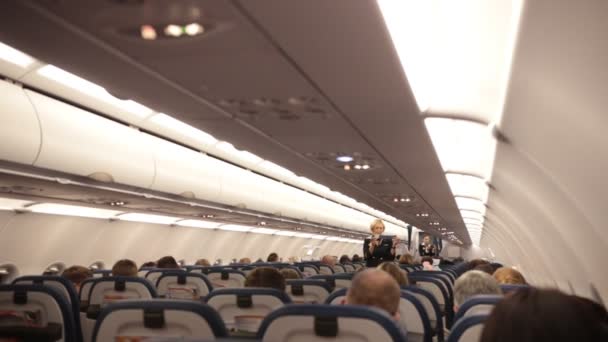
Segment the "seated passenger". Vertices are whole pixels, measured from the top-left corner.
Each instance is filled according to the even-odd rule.
[[[69,280],[73,284],[77,291],[79,291],[81,283],[86,279],[93,276],[93,272],[89,269],[83,266],[77,265],[73,265],[62,272],[61,276]]]
[[[339,260],[340,265],[341,264],[344,264],[351,263],[351,261],[349,257],[347,256],[349,255],[342,255]]]
[[[121,259],[115,263],[112,269],[112,276],[123,276],[136,277],[138,274],[138,270],[137,266],[135,262],[129,259]]]
[[[332,269],[336,264],[336,260],[333,256],[329,255],[324,255],[321,260],[321,264],[323,264],[331,267]]]
[[[522,274],[518,271],[512,268],[508,267],[501,267],[494,272],[493,276],[499,284],[507,284],[526,285],[527,283],[525,279]]]
[[[489,264],[489,262],[485,260],[481,259],[475,259],[468,262],[468,269],[471,270],[475,269],[475,267],[476,267],[483,264]]]
[[[354,254],[351,260],[354,263],[362,262],[362,261],[361,257],[357,254]]]
[[[274,288],[283,291],[285,291],[286,284],[285,279],[281,273],[276,269],[272,267],[258,267],[251,271],[246,278],[245,287],[253,287]]]
[[[454,312],[457,312],[459,307],[469,298],[476,295],[500,295],[502,292],[496,280],[491,276],[484,272],[476,270],[472,270],[466,272],[457,279],[454,285],[453,294],[454,292]]]
[[[199,266],[210,267],[211,265],[209,261],[207,259],[201,258],[202,259],[198,259],[195,263],[195,266]]]
[[[270,253],[267,258],[267,262],[278,262],[279,260],[278,254],[273,252],[274,253]]]
[[[251,263],[251,259],[247,257],[243,257],[245,258],[241,258],[239,261],[240,264],[249,264]]]
[[[474,270],[476,270],[484,272],[490,275],[493,275],[494,271],[494,268],[489,264],[482,264],[475,267]]]
[[[181,268],[180,267],[174,257],[170,256],[166,256],[159,259],[156,264],[157,264],[157,268],[177,269]]]
[[[301,277],[299,273],[295,270],[290,268],[284,268],[280,270],[281,275],[287,280],[288,279],[301,279]]]
[[[399,264],[408,265],[412,265],[414,264],[414,260],[413,256],[408,253],[406,253],[402,255],[401,256],[398,260]]]
[[[608,341],[608,314],[603,306],[589,300],[583,300],[579,297],[568,295],[552,289],[539,289],[531,287],[513,293],[497,304],[485,323],[480,342],[497,342],[518,341],[522,342],[549,341],[557,342],[566,341]]]
[[[434,263],[433,258],[430,256],[425,256],[421,258],[421,263],[423,267],[423,270],[430,271],[440,271],[440,268],[437,266],[433,265]]]
[[[155,268],[156,266],[156,262],[152,261],[150,261],[143,263],[141,266],[141,268]]]
[[[377,268],[390,274],[397,282],[401,287],[409,285],[409,281],[407,275],[407,273],[394,263],[390,262],[382,262]]]

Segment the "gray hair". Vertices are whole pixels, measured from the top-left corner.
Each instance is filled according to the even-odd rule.
[[[469,298],[476,295],[488,295],[503,294],[496,280],[488,274],[481,271],[473,270],[465,273],[456,280],[454,287],[454,305],[460,306]]]

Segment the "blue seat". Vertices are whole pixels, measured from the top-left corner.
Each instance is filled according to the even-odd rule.
[[[291,265],[287,265],[289,266],[284,266],[278,267],[282,270],[283,269],[291,269],[298,273],[298,274],[301,280],[302,279],[304,278],[304,274],[302,273],[298,267]]]
[[[422,272],[421,272],[414,275],[408,274],[409,281],[417,286],[426,289],[434,295],[438,302],[443,313],[444,313],[446,321],[446,326],[449,330],[453,321],[453,304],[452,289],[447,280],[435,275],[426,275]]]
[[[335,274],[328,275],[324,274],[315,275],[308,278],[309,279],[318,279],[325,280],[332,289],[346,288],[350,287],[354,273],[339,273]]]
[[[108,277],[112,275],[112,270],[99,269],[92,271],[93,273],[93,277]]]
[[[340,264],[337,264],[333,266],[334,273],[346,273],[346,270],[344,266]]]
[[[234,269],[233,267],[225,266],[200,266],[194,265],[196,266],[187,266],[185,267],[187,272],[191,272],[198,273],[207,274],[212,271],[216,271],[229,270]]]
[[[425,289],[414,286],[406,286],[401,289],[412,294],[419,300],[425,309],[428,318],[430,323],[431,328],[434,334],[439,342],[443,342],[444,340],[443,318],[444,316],[438,303],[435,297],[432,293]]]
[[[75,287],[69,280],[60,276],[23,276],[15,279],[12,283],[14,285],[39,285],[51,287],[63,295],[70,305],[72,314],[74,318],[76,333],[80,341],[82,338],[82,332],[79,315],[80,309],[78,295]]]
[[[489,315],[475,315],[471,316],[468,316],[461,319],[454,325],[448,337],[447,342],[478,342],[481,336],[483,330],[483,326],[488,316]]]
[[[504,295],[505,294],[512,292],[517,291],[521,289],[525,289],[529,287],[529,285],[508,284],[507,284],[501,284],[500,287]]]
[[[67,299],[53,287],[40,285],[0,285],[0,311],[4,311],[3,319],[4,323],[0,327],[0,337],[15,337],[19,340],[46,340],[70,342],[76,342],[80,340],[77,332],[73,313]]]
[[[403,290],[402,289],[399,310],[401,323],[408,329],[408,342],[432,342],[435,332],[431,325],[427,312],[421,300],[413,293]]]
[[[291,298],[294,303],[307,304],[311,304],[324,303],[326,299],[329,295],[332,289],[331,288],[324,279],[291,279],[286,281],[286,287],[285,291]]]
[[[382,311],[363,306],[315,305],[304,304],[302,305],[287,305],[272,312],[263,321],[259,329],[257,337],[265,342],[294,341],[321,341],[326,342],[332,339],[342,340],[373,341],[392,341],[397,342],[406,341],[406,337],[393,319]]]
[[[285,305],[292,303],[290,297],[283,291],[271,288],[257,288],[250,287],[246,288],[231,288],[215,289],[207,296],[206,300],[207,304],[217,311],[222,318],[227,328],[232,332],[256,333],[260,323],[264,317],[274,310]]]
[[[151,286],[156,286],[157,280],[165,273],[170,272],[174,273],[175,272],[181,272],[186,273],[186,271],[181,269],[156,268],[148,270],[144,277],[147,280],[153,285]]]
[[[335,273],[333,268],[327,265],[323,264],[322,264],[318,266],[319,272],[319,274],[324,275],[330,275]]]
[[[310,276],[319,274],[319,270],[318,267],[312,264],[296,264],[296,267],[298,267],[305,277],[310,277]]]
[[[205,274],[209,280],[214,288],[241,288],[245,286],[245,282],[246,278],[244,272],[236,270],[230,269],[222,269],[218,270],[210,270]]]
[[[227,333],[220,316],[210,307],[204,304],[186,301],[159,300],[131,301],[112,303],[103,309],[95,325],[93,336],[93,341],[115,341],[120,336],[143,336],[147,337],[164,336],[174,336],[210,340],[220,337],[226,337]]]
[[[484,314],[489,314],[493,308],[497,303],[503,299],[503,296],[499,295],[477,295],[469,298],[459,307],[458,311],[455,316],[454,321],[455,322],[464,317],[473,315]]]
[[[208,295],[213,289],[212,285],[205,275],[196,273],[191,273],[177,270],[164,272],[157,280],[156,287],[158,296],[165,298],[199,300]]]
[[[340,288],[342,289],[338,289],[333,292],[326,298],[325,303],[325,304],[336,305],[340,305],[345,298],[348,290],[347,288]]]

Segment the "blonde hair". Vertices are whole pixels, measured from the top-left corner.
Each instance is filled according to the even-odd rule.
[[[493,276],[499,284],[516,284],[527,285],[526,281],[522,274],[518,271],[514,269],[507,267],[501,267],[494,272]]]
[[[386,272],[394,278],[399,285],[400,286],[405,286],[409,285],[409,282],[407,277],[405,271],[401,270],[401,268],[395,264],[391,262],[383,262],[376,268],[378,269]]]
[[[121,259],[114,264],[112,270],[112,276],[127,276],[136,277],[138,274],[138,270],[137,266],[135,262],[129,259]]]
[[[415,263],[414,258],[413,256],[408,253],[406,253],[400,256],[398,263],[401,264],[413,265]]]
[[[370,224],[370,231],[374,232],[373,231],[374,225],[375,227],[378,223],[382,225],[384,231],[386,228],[382,220],[380,219],[374,219]]]

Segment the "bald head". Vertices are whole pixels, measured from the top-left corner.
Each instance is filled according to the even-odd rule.
[[[332,267],[336,265],[335,259],[333,256],[329,255],[324,255],[321,261],[321,263]]]
[[[351,286],[348,291],[346,299],[346,304],[371,306],[379,308],[384,310],[394,317],[398,317],[398,310],[400,298],[400,288],[396,281],[391,275],[384,271],[377,269],[368,269],[356,274],[353,278]]]

